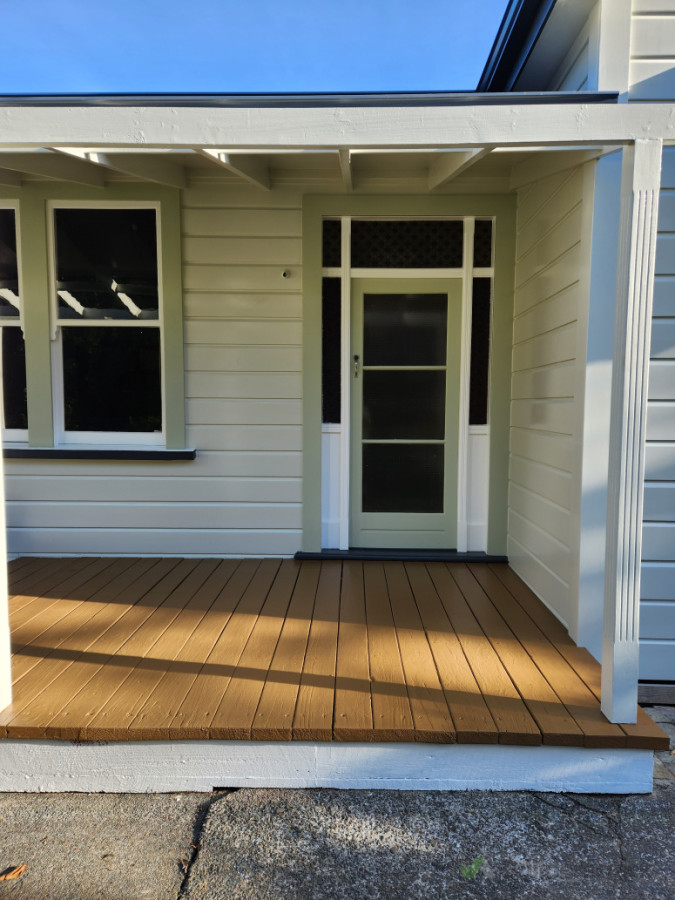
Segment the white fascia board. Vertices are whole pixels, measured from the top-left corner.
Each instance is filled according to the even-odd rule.
[[[619,144],[643,138],[659,138],[675,144],[675,121],[670,104],[589,104],[582,101],[575,103],[521,104],[488,106],[353,108],[222,108],[216,109],[136,107],[16,107],[0,109],[0,134],[4,148],[67,147],[99,147],[104,139],[107,147],[162,148],[198,148],[224,146],[233,149],[250,148],[320,149],[346,147],[353,149],[402,148],[480,148],[489,145],[514,147],[582,145],[588,143]]]

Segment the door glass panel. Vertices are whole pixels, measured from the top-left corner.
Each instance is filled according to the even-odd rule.
[[[362,508],[364,512],[385,513],[443,513],[444,461],[444,449],[442,444],[364,444],[362,461],[363,469]]]
[[[445,428],[445,370],[437,371],[363,371],[363,439],[412,439],[443,440]]]
[[[395,365],[400,366],[446,365],[447,315],[447,296],[442,294],[365,294],[364,299],[364,329],[363,364],[370,366]]]

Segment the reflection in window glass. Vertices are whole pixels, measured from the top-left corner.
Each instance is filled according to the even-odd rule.
[[[54,214],[56,257],[56,285],[60,319],[158,319],[158,294],[156,216],[153,209],[56,209]]]
[[[341,278],[324,278],[322,293],[322,419],[323,423],[340,423],[341,417]]]
[[[19,296],[16,235],[15,213],[14,209],[0,209],[0,318],[19,318]]]
[[[491,319],[491,278],[474,278],[473,282],[471,356],[469,421],[471,425],[487,424],[488,420],[489,366]]]
[[[362,512],[397,513],[442,513],[444,488],[444,448],[442,444],[363,444]]]
[[[374,366],[393,365],[405,366],[420,365],[445,365],[447,350],[447,295],[443,294],[364,294],[364,365]]]
[[[160,431],[162,426],[160,361],[159,346],[160,334],[158,328],[73,327],[63,329],[64,418],[66,431],[123,432],[149,432]]]

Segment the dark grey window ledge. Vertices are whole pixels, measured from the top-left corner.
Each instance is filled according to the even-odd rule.
[[[87,448],[79,449],[71,447],[65,448],[57,448],[4,447],[3,454],[5,459],[97,460],[117,460],[162,461],[195,460],[197,453],[195,449],[143,449]]]

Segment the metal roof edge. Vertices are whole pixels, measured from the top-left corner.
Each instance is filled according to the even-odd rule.
[[[485,92],[498,92],[506,90],[515,82],[518,73],[529,56],[555,5],[558,0],[511,0],[505,12],[476,89]]]
[[[0,107],[144,107],[229,108],[373,107],[503,105],[534,104],[599,103],[615,102],[619,95],[615,92],[499,92],[459,91],[451,92],[346,93],[336,94],[310,93],[284,94],[218,94],[214,93],[194,94],[20,94],[0,95]]]

